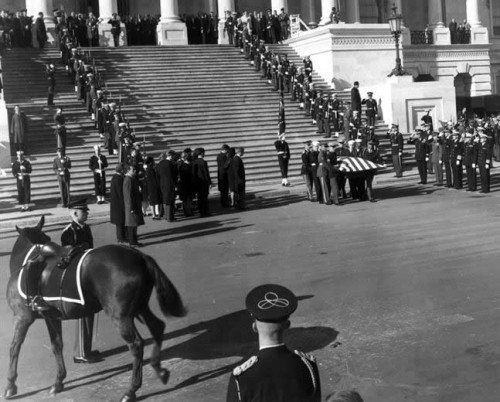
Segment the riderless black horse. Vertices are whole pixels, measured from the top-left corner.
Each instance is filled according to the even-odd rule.
[[[178,291],[163,272],[154,259],[137,250],[126,246],[108,245],[96,248],[88,252],[81,264],[80,279],[84,305],[60,301],[55,314],[35,312],[29,307],[18,291],[18,281],[23,265],[29,259],[36,259],[38,254],[43,254],[46,247],[50,246],[52,255],[69,255],[68,250],[50,242],[50,237],[43,232],[44,216],[35,227],[17,228],[19,236],[13,248],[10,261],[11,276],[8,283],[7,300],[15,315],[14,335],[10,350],[10,361],[7,386],[4,395],[7,400],[17,394],[16,378],[19,352],[28,330],[35,319],[43,318],[46,322],[57,363],[57,374],[55,382],[48,391],[52,396],[63,390],[66,373],[62,350],[63,346],[61,320],[80,318],[91,315],[103,310],[112,321],[129,347],[133,357],[131,384],[120,402],[136,401],[135,392],[142,386],[143,341],[133,321],[137,318],[146,324],[155,340],[151,358],[151,365],[163,383],[168,381],[169,371],[161,367],[160,355],[162,339],[165,326],[164,322],[154,315],[148,305],[153,287],[155,287],[160,308],[165,316],[184,317],[186,311]],[[54,257],[40,260],[47,265],[54,261]]]

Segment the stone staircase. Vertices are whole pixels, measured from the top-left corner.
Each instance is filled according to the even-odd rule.
[[[185,47],[92,48],[84,51],[90,51],[113,99],[119,102],[139,140],[145,140],[147,153],[156,157],[168,148],[180,151],[187,147],[204,147],[212,178],[216,179],[215,158],[222,144],[227,143],[232,146],[244,145],[247,177],[250,187],[252,183],[279,182],[280,174],[273,144],[277,137],[279,94],[270,87],[234,47],[193,45]],[[83,104],[76,100],[74,89],[60,61],[56,50],[13,49],[2,58],[5,97],[9,110],[18,103],[28,117],[30,129],[28,134],[29,158],[33,164],[32,187],[32,200],[38,202],[44,200],[56,201],[58,197],[57,181],[52,170],[52,162],[55,155],[56,140],[53,131],[53,116],[55,108],[46,106],[46,90],[45,63],[52,62],[58,67],[55,103],[63,106],[67,121],[68,137],[67,153],[73,161],[71,190],[73,195],[91,195],[93,191],[92,175],[88,168],[88,159],[93,152],[92,146],[101,142]],[[319,138],[315,127],[293,101],[285,94],[287,137],[291,150],[290,177],[299,175],[302,140]],[[4,210],[15,205],[16,191],[14,179],[7,170],[7,177],[0,178],[0,209]],[[279,51],[285,52],[298,66],[303,64],[298,55],[286,45],[280,45]],[[317,76],[313,76],[314,82],[323,89],[329,86]],[[385,134],[387,127],[380,121],[376,132]],[[116,157],[112,156],[108,158],[111,167],[116,163]],[[339,93],[340,97],[347,98],[349,93]]]

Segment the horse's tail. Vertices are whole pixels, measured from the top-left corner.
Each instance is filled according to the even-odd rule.
[[[154,280],[154,285],[156,289],[158,302],[162,311],[165,316],[183,317],[188,313],[183,303],[180,295],[175,287],[158,265],[152,257],[145,255],[144,256],[147,268],[151,276]]]

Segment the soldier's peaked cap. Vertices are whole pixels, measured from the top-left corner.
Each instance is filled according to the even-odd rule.
[[[246,298],[246,308],[253,318],[259,321],[266,322],[280,322],[286,320],[296,309],[298,305],[298,299],[291,290],[283,286],[275,284],[266,284],[257,287],[250,291]]]
[[[89,211],[89,209],[87,203],[87,199],[85,198],[81,198],[83,199],[76,200],[70,203],[69,205],[69,209],[78,209],[84,211]]]

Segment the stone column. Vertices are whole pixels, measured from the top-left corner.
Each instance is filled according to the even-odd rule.
[[[112,17],[113,14],[118,12],[117,0],[99,0],[99,18],[103,20],[100,22],[98,27],[99,37],[99,46],[108,47],[114,47],[114,40],[111,31],[112,26],[108,22]],[[121,30],[119,42],[119,46],[126,46],[127,44],[126,31],[125,24],[121,23]]]
[[[321,19],[319,23],[320,27],[322,25],[326,25],[330,23],[330,16],[332,8],[335,6],[335,0],[321,0]]]
[[[157,35],[158,45],[166,46],[171,45],[186,45],[188,44],[186,23],[181,22],[178,13],[178,0],[160,0],[161,10],[161,19],[157,27]]]
[[[278,13],[279,15],[281,8],[284,8],[286,13],[288,13],[288,0],[271,0],[271,7],[272,11],[276,10]]]
[[[442,0],[428,0],[428,23],[429,27],[433,32],[433,41],[435,45],[451,45],[451,37],[449,29],[444,25],[443,18],[443,5]]]
[[[46,43],[46,47],[53,47],[57,45],[56,41],[55,28],[55,20],[53,14],[53,0],[26,0],[26,4],[27,14],[34,17],[33,22],[38,18],[38,13],[42,12],[44,16],[44,21],[47,31],[48,40]],[[36,39],[36,33],[33,28],[33,46],[38,47],[38,43]]]
[[[346,16],[345,21],[347,23],[360,23],[360,11],[359,0],[349,0],[346,4],[346,8],[345,12]]]
[[[471,27],[471,43],[476,44],[489,44],[488,32],[487,28],[483,26],[480,20],[479,15],[479,0],[466,0],[466,11],[467,21]]]
[[[309,22],[310,21],[308,24],[310,28],[316,28],[318,24],[316,23],[315,18],[315,4],[314,0],[308,0]]]
[[[428,22],[431,29],[433,29],[436,27],[444,27],[443,17],[443,13],[442,0],[428,0]]]
[[[229,44],[229,39],[227,35],[224,31],[226,16],[226,10],[231,12],[235,11],[235,4],[234,0],[218,0],[218,16],[219,20],[218,35],[218,44]]]

